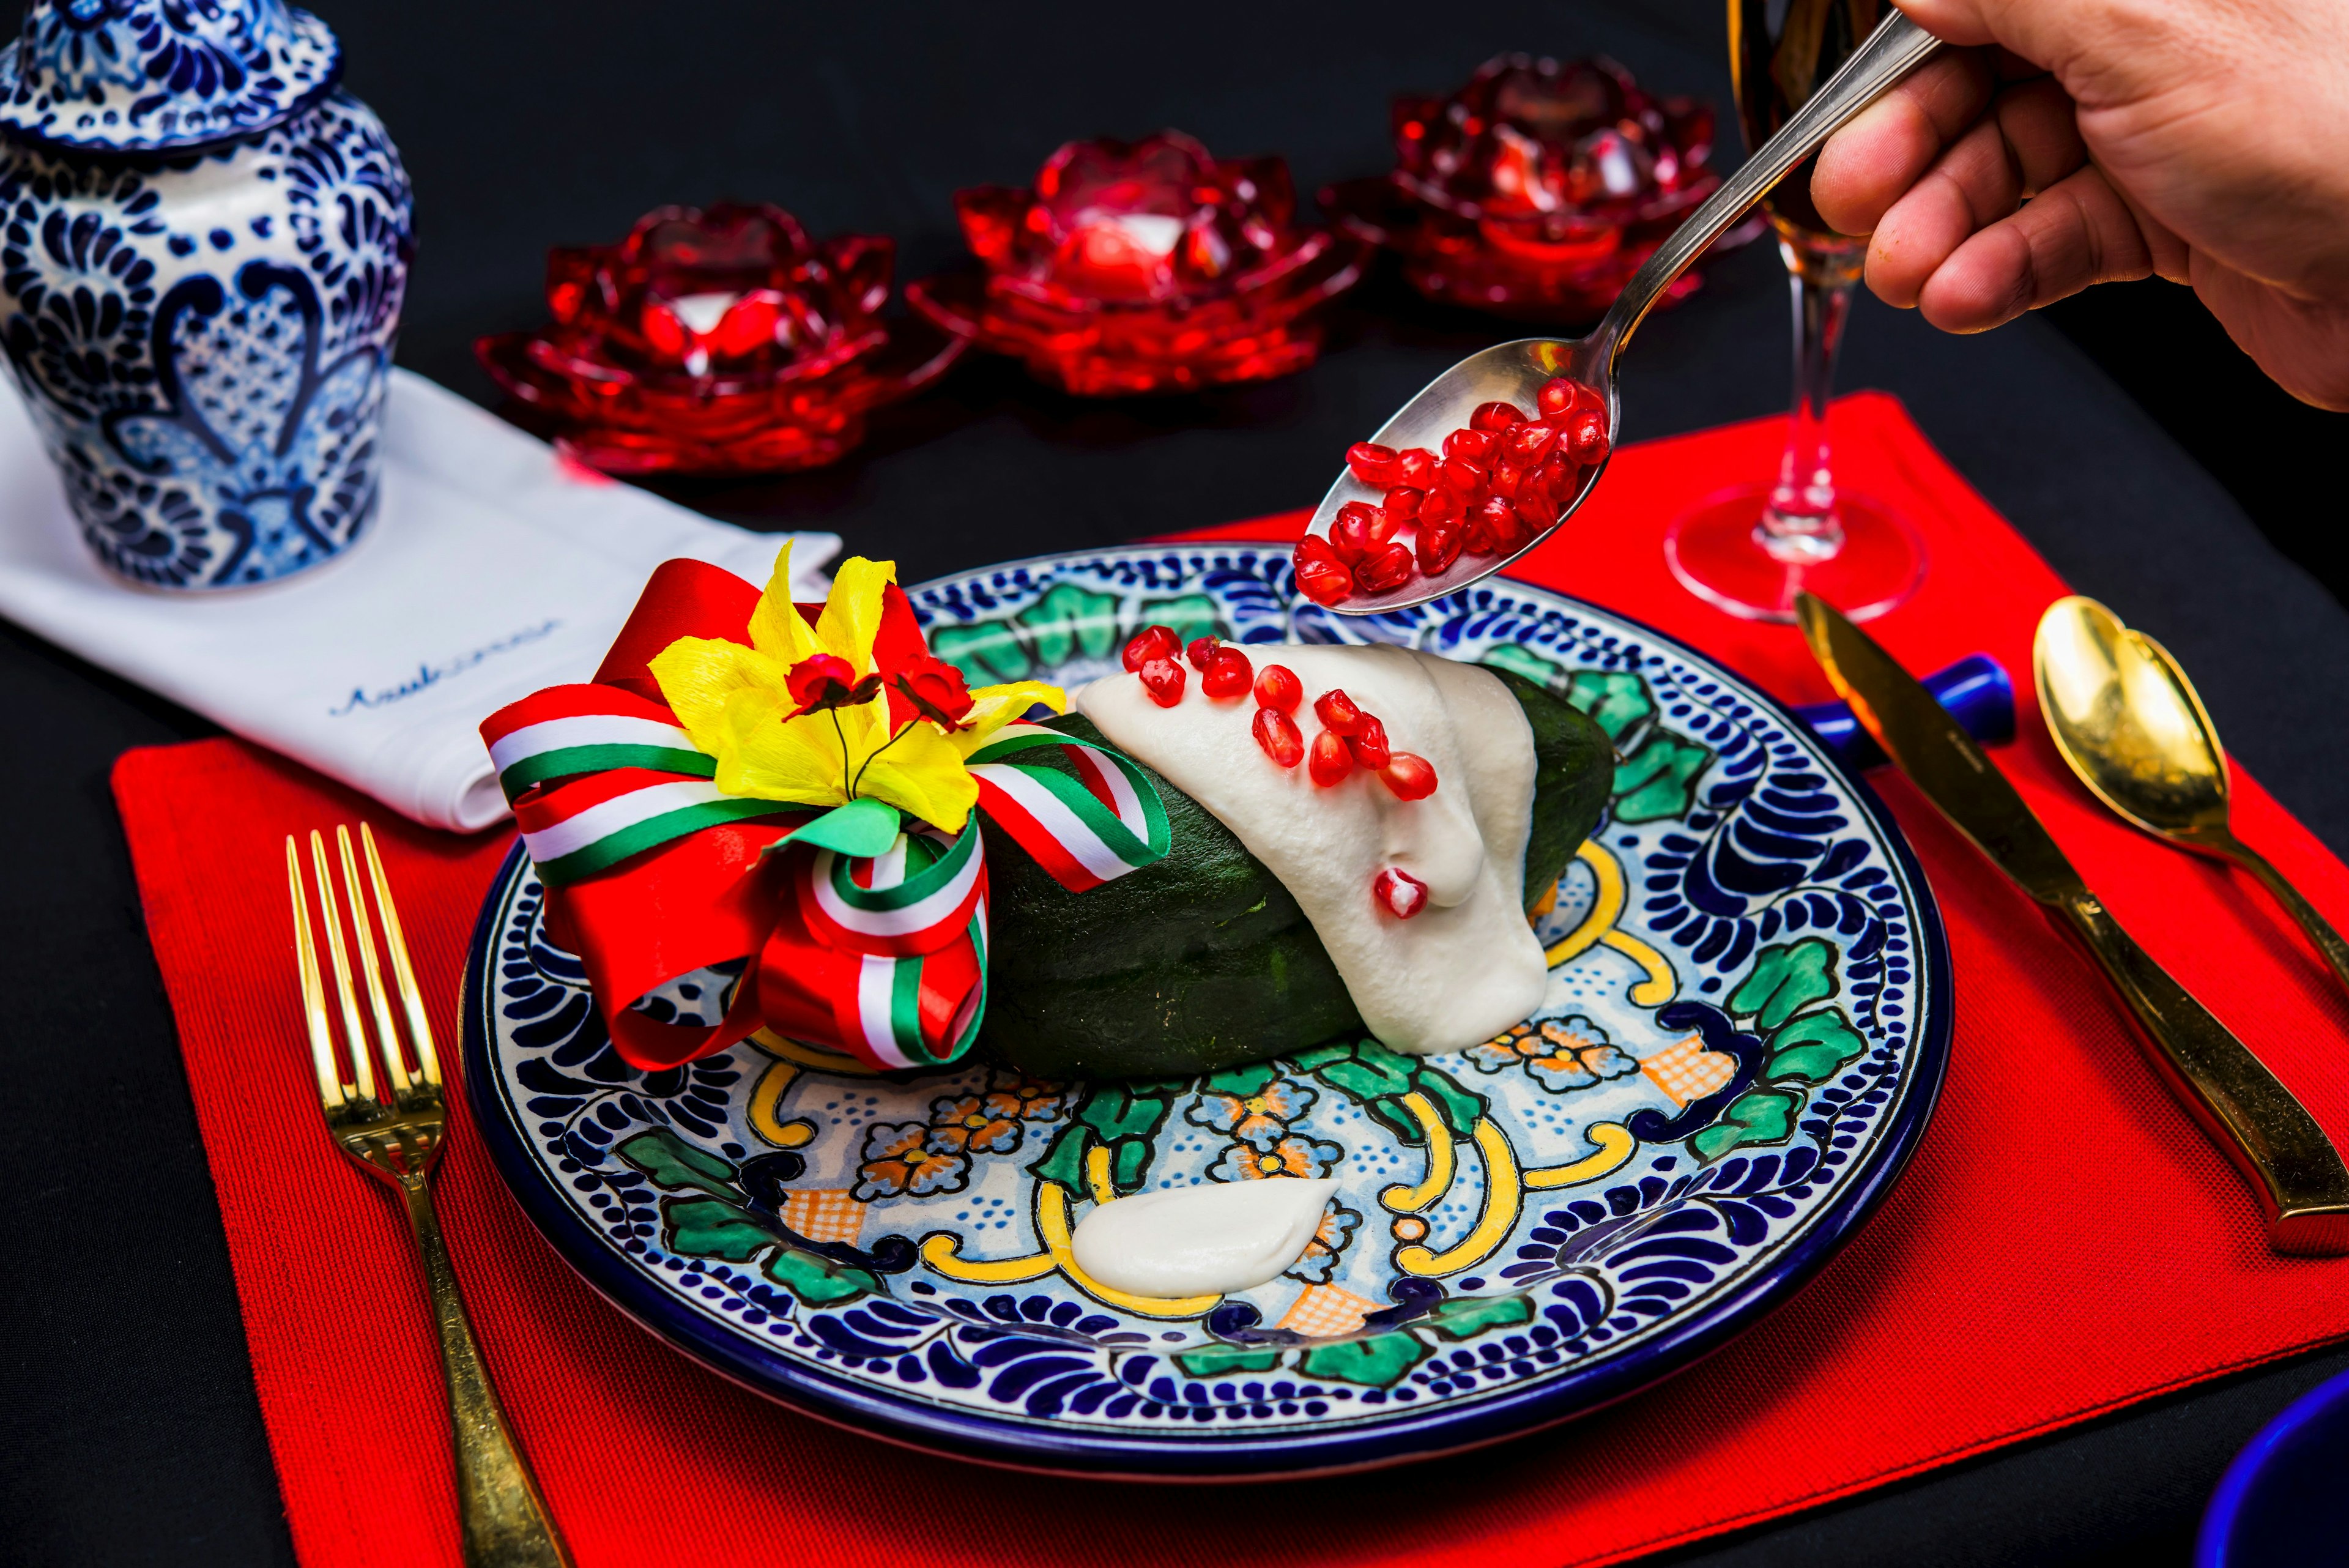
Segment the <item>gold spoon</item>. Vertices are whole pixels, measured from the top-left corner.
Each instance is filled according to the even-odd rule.
[[[2051,604],[2039,623],[2034,641],[2034,674],[2041,707],[2057,749],[2088,790],[2131,824],[2177,845],[2233,862],[2254,875],[2302,928],[2344,987],[2349,989],[2349,944],[2266,858],[2236,837],[2229,826],[2229,769],[2211,721],[2183,670],[2158,642],[2126,626],[2102,603],[2072,595]]]

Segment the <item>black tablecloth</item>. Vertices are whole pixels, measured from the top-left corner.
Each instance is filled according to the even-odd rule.
[[[616,236],[649,206],[731,196],[782,202],[814,230],[895,233],[907,276],[957,258],[949,194],[957,185],[1022,182],[1064,137],[1181,127],[1225,154],[1287,153],[1301,186],[1385,168],[1388,96],[1450,88],[1495,50],[1613,54],[1654,88],[1726,99],[1719,6],[1696,0],[1457,6],[810,7],[723,0],[686,7],[501,0],[326,0],[350,53],[349,82],[390,125],[418,184],[420,241],[401,359],[486,401],[469,348],[475,334],[536,322],[543,247]],[[1,1560],[47,1564],[264,1564],[291,1561],[211,1187],[105,777],[121,749],[212,732],[204,722],[12,628],[0,628],[0,690],[15,736],[0,755],[0,1060],[12,1097],[0,1143]],[[2349,613],[2269,546],[2222,490],[2068,342],[2036,321],[1957,340],[1868,301],[1855,313],[1844,383],[1896,391],[1942,451],[2074,583],[2164,639],[2193,673],[2233,752],[2338,852],[2349,852],[2349,740],[2329,680],[2349,670]],[[1338,312],[1325,360],[1292,381],[1196,398],[1088,406],[1039,391],[997,363],[968,363],[935,394],[882,418],[868,448],[830,472],[759,483],[666,485],[678,497],[738,521],[833,528],[911,580],[992,560],[1280,510],[1317,497],[1339,450],[1460,354],[1513,331],[1418,305],[1383,277]],[[2349,1358],[2335,1353],[2239,1380],[1687,1554],[1704,1564],[2182,1563],[2199,1509],[2227,1459],[2271,1413]],[[1787,379],[1783,273],[1759,244],[1722,262],[1701,295],[1648,325],[1625,366],[1626,439],[1666,434],[1783,408]]]

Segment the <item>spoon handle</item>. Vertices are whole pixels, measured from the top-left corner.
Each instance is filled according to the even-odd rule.
[[[2147,1054],[2176,1096],[2248,1179],[2263,1213],[2271,1248],[2282,1253],[2325,1256],[2349,1253],[2349,1168],[2322,1128],[2291,1092],[2248,1048],[2140,947],[2085,888],[2050,902],[2111,978],[2153,1048]]]
[[[1779,180],[1814,152],[1831,135],[1936,50],[1941,42],[1894,9],[1821,88],[1816,91],[1706,202],[1700,205],[1633,275],[1590,338],[1603,349],[1609,370],[1643,317],[1712,242],[1744,216]]]
[[[2220,853],[2254,875],[2301,927],[2323,956],[2344,989],[2349,989],[2349,943],[2299,892],[2290,881],[2260,853],[2230,834],[2213,845]]]

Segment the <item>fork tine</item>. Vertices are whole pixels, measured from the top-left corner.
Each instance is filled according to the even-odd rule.
[[[347,825],[337,825],[336,836],[345,893],[351,907],[352,924],[387,1078],[395,1098],[409,1092],[412,1081],[403,1061],[399,1039],[382,980],[365,891],[359,879],[350,836]]]
[[[285,854],[293,912],[295,952],[314,1065],[323,1106],[328,1113],[339,1109],[345,1101],[337,1065],[336,1062],[322,981],[308,916],[307,903],[295,837],[289,834],[285,839]]]
[[[362,820],[360,833],[395,981],[401,998],[412,1047],[418,1058],[422,1081],[437,1088],[441,1081],[430,1029],[384,866],[368,824]]]
[[[339,1000],[350,1048],[349,1054],[355,1070],[357,1096],[372,1101],[378,1098],[363,1022],[359,1012],[338,910],[332,888],[332,877],[321,835],[315,829],[308,835],[314,867],[319,885],[318,893]]]

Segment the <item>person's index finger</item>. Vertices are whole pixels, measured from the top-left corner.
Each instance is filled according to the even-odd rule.
[[[1844,127],[1823,146],[1812,181],[1812,198],[1821,215],[1839,232],[1855,235],[1872,232],[1886,212],[1982,113],[1990,100],[1992,87],[1987,58],[1978,50],[1945,54],[1927,63]]]

